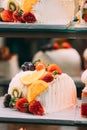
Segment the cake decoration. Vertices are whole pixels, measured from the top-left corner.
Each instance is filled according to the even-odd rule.
[[[77,102],[77,98],[76,87],[73,80],[72,81],[71,77],[66,74],[63,73],[59,66],[55,64],[51,64],[47,65],[42,61],[40,60],[38,60],[33,63],[29,62],[25,62],[21,67],[22,68],[21,72],[20,72],[13,77],[9,85],[8,92],[9,93],[5,94],[3,103],[5,107],[14,108],[12,109],[18,110],[21,112],[32,113],[30,114],[39,115],[43,115],[49,113],[58,112],[58,111],[66,109],[70,107],[75,107]],[[38,69],[37,67],[38,65]],[[33,66],[33,70],[32,68]]]

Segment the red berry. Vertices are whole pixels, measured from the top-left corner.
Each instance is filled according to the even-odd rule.
[[[22,112],[26,112],[24,113],[28,112],[28,102],[26,98],[19,98],[16,102],[16,104],[15,105],[18,110]]]
[[[47,72],[41,77],[41,81],[42,80],[46,82],[50,82],[53,81],[54,78],[52,74],[53,73]]]
[[[86,23],[87,21],[87,13],[86,15],[85,13],[83,18]]]
[[[13,22],[13,15],[11,11],[9,10],[3,10],[1,13],[1,18],[3,22]]]
[[[22,18],[22,15],[23,11],[21,10],[15,10],[13,13],[13,18],[15,22],[24,22]]]
[[[55,50],[60,48],[59,44],[55,42],[53,45],[53,49],[55,49]]]
[[[44,110],[42,106],[39,101],[33,100],[34,101],[30,102],[29,107],[29,112],[33,113],[35,115],[44,115]]]
[[[36,22],[36,18],[35,18],[34,14],[33,14],[30,12],[26,12],[24,13],[23,13],[22,17],[23,21],[25,21],[27,23],[32,23]]]

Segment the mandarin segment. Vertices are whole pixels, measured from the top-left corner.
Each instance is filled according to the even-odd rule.
[[[21,7],[24,12],[28,12],[31,11],[31,10],[33,6],[34,5],[39,1],[37,0],[22,0],[22,4]]]
[[[28,74],[21,78],[20,79],[21,83],[26,86],[28,86],[34,82],[35,81],[41,78],[44,73],[45,73],[45,69],[44,69],[40,71],[36,71],[31,74]]]
[[[48,88],[48,83],[45,83],[47,82],[40,80],[36,80],[38,81],[34,81],[28,88],[27,98],[29,102],[30,102],[36,99],[37,95],[38,96]]]

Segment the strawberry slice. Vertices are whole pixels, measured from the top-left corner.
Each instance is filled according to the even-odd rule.
[[[29,112],[33,113],[35,115],[44,115],[44,110],[42,106],[39,101],[33,100],[34,101],[30,102],[29,107]]]
[[[24,22],[28,23],[32,23],[36,22],[36,18],[35,18],[34,14],[33,14],[30,12],[25,12],[24,14],[23,12],[22,18]]]
[[[54,79],[53,75],[51,74],[53,73],[47,72],[41,77],[41,81],[42,80],[48,83],[49,82],[53,81]]]
[[[24,98],[20,98],[17,100],[15,105],[17,109],[18,110],[22,112],[26,112],[24,113],[28,112],[28,103],[27,99],[23,97]]]

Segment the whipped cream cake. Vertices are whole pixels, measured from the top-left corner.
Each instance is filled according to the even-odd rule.
[[[58,112],[65,109],[72,107],[75,107],[77,103],[77,96],[76,87],[74,83],[74,82],[70,76],[62,72],[58,65],[54,64],[49,64],[51,65],[46,66],[46,64],[40,61],[36,63],[34,65],[30,65],[31,63],[26,62],[22,65],[22,69],[24,69],[13,77],[9,85],[8,92],[8,96],[9,94],[11,99],[10,101],[10,106],[9,103],[8,101],[8,106],[5,98],[4,105],[7,107],[9,107],[13,105],[13,107],[18,108],[16,109],[22,112],[26,112],[25,107],[24,109],[23,102],[24,102],[28,104],[28,112],[32,113],[36,115],[43,115],[49,113]],[[12,99],[16,98],[15,103],[11,104]],[[22,107],[22,108],[19,107],[23,106]],[[32,67],[32,71],[31,69]],[[20,101],[21,100],[23,101]]]

